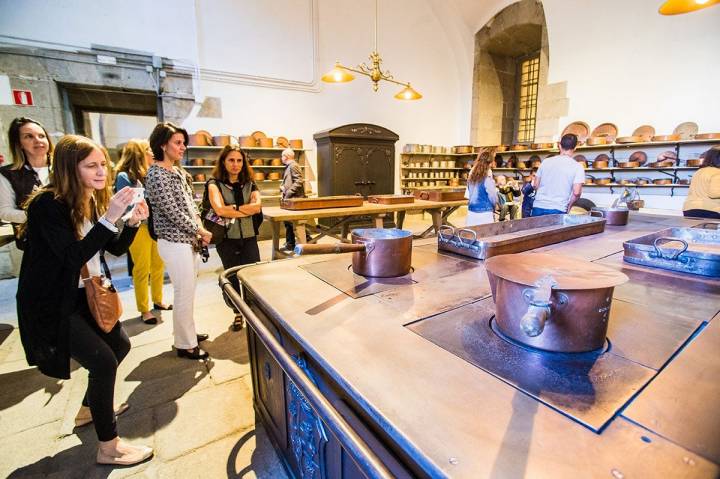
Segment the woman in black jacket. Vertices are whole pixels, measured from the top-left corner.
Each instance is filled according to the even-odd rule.
[[[126,226],[119,235],[115,225],[133,201],[134,193],[131,188],[125,188],[111,197],[107,181],[109,160],[104,149],[87,138],[71,135],[61,138],[54,152],[54,168],[50,184],[31,197],[27,207],[27,220],[23,233],[26,237],[26,246],[21,267],[17,297],[19,328],[28,363],[36,366],[46,375],[62,379],[69,379],[71,357],[89,371],[88,388],[75,424],[93,422],[100,442],[96,462],[104,464],[130,465],[152,456],[152,449],[142,446],[133,446],[118,440],[113,401],[115,377],[118,364],[130,350],[130,342],[119,321],[108,334],[98,328],[88,306],[80,269],[86,265],[91,276],[100,276],[100,251],[105,250],[116,255],[126,252],[136,233],[138,224],[147,217],[147,207],[142,201],[134,207]]]

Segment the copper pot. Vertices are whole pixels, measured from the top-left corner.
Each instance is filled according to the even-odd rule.
[[[660,179],[655,179],[653,180],[653,184],[658,185],[667,185],[672,184],[672,180],[668,178],[662,178]]]
[[[690,184],[690,179],[679,179],[678,181],[677,179],[677,184],[682,185],[686,185]]]
[[[620,168],[635,168],[640,166],[640,163],[635,161],[628,161],[624,162],[618,162],[617,165]]]
[[[675,164],[675,162],[671,160],[664,160],[662,161],[658,161],[654,163],[650,164],[653,165],[651,166],[656,168],[673,167]]]
[[[266,138],[260,138],[258,142],[260,147],[267,148],[272,148],[273,146],[273,140],[274,139],[265,137]]]
[[[650,179],[648,178],[641,177],[636,180],[636,184],[640,186],[648,185],[650,183]]]
[[[647,154],[643,151],[636,151],[631,154],[628,160],[629,161],[634,161],[639,163],[639,167],[645,164],[647,160]]]
[[[554,145],[553,143],[535,143],[531,145],[532,150],[533,149],[551,149],[555,146]]]
[[[643,208],[645,203],[644,200],[638,199],[636,200],[628,200],[626,203],[628,207],[628,209],[637,211],[641,208]]]
[[[508,145],[498,145],[496,148],[496,152],[504,152],[508,150]]]
[[[196,182],[205,182],[206,180],[206,175],[204,174],[197,174],[193,176],[193,181]]]
[[[623,226],[628,223],[629,213],[628,209],[624,208],[620,208],[592,207],[590,213],[591,216],[598,216],[606,219],[606,225],[619,226]]]
[[[229,135],[217,135],[219,136],[214,136],[212,137],[214,145],[223,147],[231,144],[231,138],[233,138]]]
[[[273,158],[270,163],[271,166],[283,166],[282,160],[279,158]]]
[[[606,160],[597,160],[593,161],[592,167],[595,169],[604,169],[608,168],[608,161]]]
[[[586,175],[585,182],[586,185],[591,185],[595,184],[595,179],[594,177],[590,175]]]
[[[206,161],[202,158],[194,158],[190,160],[191,165],[194,166],[203,166],[205,162]]]
[[[624,283],[629,279],[626,275],[609,267],[584,260],[547,253],[521,253],[490,257],[484,262],[496,307],[495,325],[502,334],[525,345],[543,350],[557,352],[585,352],[598,350],[605,345],[614,287]]]
[[[617,137],[615,140],[616,143],[624,144],[627,143],[634,143],[643,142],[645,141],[643,137],[641,136],[625,136],[623,137]]]
[[[254,172],[253,177],[255,181],[264,181],[266,176],[265,173],[261,172]]]
[[[702,165],[704,160],[702,159],[688,159],[686,162],[686,166],[691,167],[698,167]]]
[[[621,179],[618,183],[624,186],[635,185],[635,184],[634,180],[625,179]]]
[[[608,143],[608,141],[606,137],[590,137],[586,139],[586,144],[590,146],[599,145],[604,145]]]
[[[458,154],[469,154],[473,152],[473,146],[469,145],[460,145],[458,146],[454,146],[453,149],[453,153]]]
[[[189,135],[188,146],[198,146],[202,147],[207,146],[212,146],[212,137],[209,132],[203,130],[199,130],[194,134]]]
[[[254,166],[264,166],[265,164],[263,159],[257,158],[255,159],[253,159],[251,165]]]
[[[602,185],[607,185],[612,183],[612,178],[598,178],[595,180],[595,184]]]
[[[244,148],[253,148],[257,146],[257,141],[254,137],[250,136],[241,136],[240,139],[240,146]]]
[[[275,143],[277,147],[284,148],[288,148],[289,146],[289,140],[284,137],[280,136],[276,138]]]
[[[281,173],[277,172],[271,172],[267,175],[267,179],[270,180],[280,180],[282,176]]]
[[[697,140],[718,139],[720,139],[720,133],[700,133],[695,135],[694,139]]]
[[[671,141],[679,141],[681,138],[679,134],[672,134],[670,135],[656,135],[652,137],[652,141],[660,142]]]
[[[301,139],[290,139],[289,144],[290,148],[295,149],[303,149],[303,140]]]
[[[521,151],[526,150],[528,149],[527,145],[521,144],[514,144],[516,145],[512,145],[510,149],[514,151]]]
[[[587,169],[588,165],[587,161],[583,160],[575,160],[584,168],[582,169]]]
[[[343,243],[327,244],[298,244],[295,249],[295,253],[299,255],[340,253],[353,252],[352,261],[352,269],[355,274],[368,277],[397,277],[409,274],[411,269],[412,243],[412,232],[407,230],[375,228],[353,230],[351,234],[352,244]]]

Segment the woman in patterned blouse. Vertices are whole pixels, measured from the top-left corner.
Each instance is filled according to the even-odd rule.
[[[193,316],[196,281],[199,268],[199,257],[196,246],[201,245],[207,246],[213,234],[202,227],[197,207],[194,202],[191,187],[187,183],[181,169],[175,166],[183,158],[188,142],[188,133],[183,129],[169,122],[164,122],[156,125],[148,140],[156,161],[149,169],[146,178],[146,197],[151,206],[153,227],[158,240],[158,248],[172,282],[174,291],[173,308],[173,321],[174,343],[178,356],[193,359],[204,359],[208,357],[207,353],[199,349],[199,342],[209,339],[206,334],[197,334]]]

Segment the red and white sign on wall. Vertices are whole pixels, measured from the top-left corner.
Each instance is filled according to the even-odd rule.
[[[29,90],[12,90],[15,105],[28,106],[34,106],[32,92]]]

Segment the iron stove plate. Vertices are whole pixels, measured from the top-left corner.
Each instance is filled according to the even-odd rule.
[[[433,251],[419,251],[413,248],[412,259],[412,270],[410,274],[404,276],[392,278],[372,278],[355,274],[350,266],[351,260],[350,254],[339,256],[332,260],[300,265],[301,268],[342,292],[356,299],[390,290],[400,286],[409,285],[451,275],[477,267],[474,263],[462,260],[439,256]]]
[[[655,375],[656,371],[613,353],[611,347],[609,352],[594,354],[590,353],[576,354],[545,353],[528,348],[522,348],[503,339],[492,330],[490,323],[496,309],[493,300],[489,298],[406,326],[424,338],[517,388],[541,402],[596,432],[600,432],[626,403]]]

